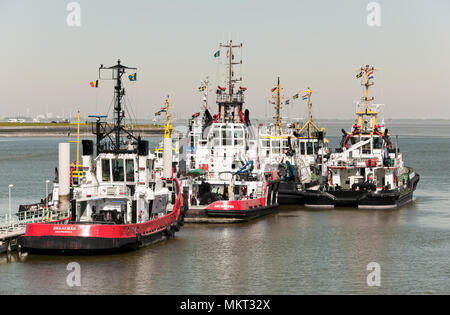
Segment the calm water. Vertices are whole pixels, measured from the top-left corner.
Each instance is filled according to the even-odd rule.
[[[282,208],[277,213],[250,223],[235,225],[185,225],[175,238],[134,252],[105,256],[48,256],[32,255],[20,258],[17,254],[0,256],[0,294],[58,294],[63,293],[102,294],[248,294],[361,293],[365,294],[410,293],[450,293],[450,122],[404,121],[390,124],[391,133],[400,135],[400,148],[405,154],[407,164],[414,167],[421,176],[414,202],[398,210],[382,211],[365,211],[349,209],[331,210],[310,210],[294,206]],[[34,202],[45,194],[45,179],[52,179],[57,161],[57,143],[68,139],[44,138],[0,138],[0,211],[6,211],[8,204],[8,184],[14,183],[13,205]],[[71,288],[66,284],[67,264],[74,261],[81,265],[81,286]],[[381,265],[381,287],[368,287],[366,281],[368,273],[366,267],[372,261]],[[340,128],[350,128],[351,122],[325,122],[330,141],[334,148],[339,140]],[[152,139],[152,147],[159,139]]]

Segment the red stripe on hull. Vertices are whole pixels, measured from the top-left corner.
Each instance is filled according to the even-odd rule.
[[[243,200],[221,201],[217,201],[212,203],[205,208],[205,210],[220,210],[225,211],[229,210],[238,211],[246,211],[255,208],[264,207],[265,205],[265,198],[258,198],[254,199]]]
[[[179,188],[179,192],[174,205],[172,212],[164,216],[148,221],[142,223],[114,225],[108,224],[92,224],[88,223],[84,224],[79,223],[69,224],[62,224],[57,222],[43,223],[31,223],[27,225],[26,231],[22,237],[22,243],[37,243],[36,240],[50,238],[54,241],[50,244],[54,244],[59,237],[64,245],[64,240],[69,238],[73,240],[88,239],[107,239],[116,240],[112,243],[117,243],[128,242],[125,240],[133,239],[139,236],[145,237],[162,232],[170,225],[177,221],[181,211],[181,207],[183,203],[183,197]],[[90,247],[88,242],[83,241],[87,246]],[[45,249],[51,250],[53,248],[46,247]],[[63,248],[54,248],[58,250]],[[76,248],[80,250],[85,248]],[[179,187],[179,183],[176,181]]]
[[[167,215],[150,221],[134,224],[113,225],[105,224],[69,224],[35,223],[28,224],[25,235],[23,236],[33,236],[37,237],[42,236],[64,236],[114,238],[127,238],[136,236],[136,234],[149,234],[157,232],[164,229],[169,224],[173,223],[178,218],[178,211],[173,211]]]

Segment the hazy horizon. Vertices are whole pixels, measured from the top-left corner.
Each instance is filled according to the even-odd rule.
[[[12,1],[0,0],[0,18],[1,36],[0,65],[4,72],[0,79],[3,97],[0,102],[0,117],[14,116],[18,114],[34,116],[48,112],[61,116],[81,110],[83,116],[106,113],[112,98],[112,81],[101,81],[98,89],[89,87],[89,82],[98,79],[99,65],[111,66],[120,58],[124,65],[138,68],[137,82],[124,81],[136,118],[150,119],[163,103],[166,95],[170,94],[176,116],[186,119],[201,108],[201,94],[197,91],[201,80],[209,75],[212,93],[220,82],[217,58],[212,57],[220,44],[230,39],[243,43],[243,85],[247,87],[246,102],[251,117],[263,119],[273,115],[273,109],[268,104],[271,89],[280,75],[285,97],[291,98],[292,105],[284,110],[283,117],[303,117],[306,112],[305,102],[292,100],[293,95],[309,87],[318,93],[313,94],[313,115],[320,119],[350,119],[354,117],[355,101],[362,96],[363,90],[355,76],[358,67],[368,64],[380,69],[375,74],[375,84],[372,91],[376,103],[385,104],[384,117],[388,119],[450,119],[450,104],[446,95],[450,85],[450,45],[446,31],[450,29],[450,1],[440,0],[427,2],[423,0],[376,1],[381,7],[381,26],[369,26],[366,21],[369,12],[366,8],[369,1],[232,1],[227,2],[191,0],[151,1],[75,1],[81,6],[81,27],[68,27],[66,20],[70,12],[65,8],[70,1]],[[215,94],[211,93],[209,99],[210,105],[215,113]]]

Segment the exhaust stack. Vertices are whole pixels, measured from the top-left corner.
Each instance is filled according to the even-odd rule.
[[[64,211],[69,208],[70,190],[70,143],[59,143],[59,166],[58,170],[59,190],[59,208]]]

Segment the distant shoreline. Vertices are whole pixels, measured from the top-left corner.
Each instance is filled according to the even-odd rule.
[[[46,137],[50,136],[61,137],[76,137],[77,133],[77,124],[36,124],[0,123],[0,137]],[[164,128],[159,126],[151,125],[135,125],[132,129],[134,133],[144,136],[160,136],[164,134]],[[92,132],[92,125],[80,124],[80,136],[85,137],[94,136]]]

